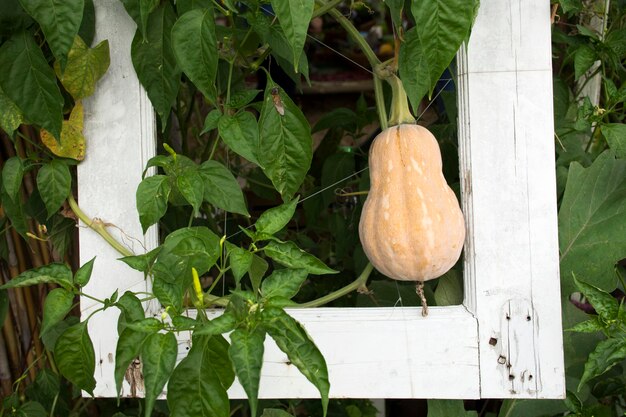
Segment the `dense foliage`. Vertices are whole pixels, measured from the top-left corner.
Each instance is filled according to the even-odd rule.
[[[459,0],[411,2],[392,0],[376,4],[305,0],[296,5],[292,1],[120,0],[138,28],[131,45],[133,66],[158,115],[159,155],[147,162],[158,174],[144,177],[135,196],[142,230],[159,223],[162,245],[145,254],[135,254],[113,241],[128,266],[145,273],[152,282],[152,295],[163,307],[162,318],[144,317],[145,294],[114,292],[100,307],[120,309],[115,377],[118,393],[130,364],[140,357],[147,398],[137,409],[130,405],[124,413],[228,416],[237,409],[250,415],[285,416],[291,414],[373,415],[368,403],[328,403],[329,383],[325,360],[302,326],[284,311],[285,306],[354,305],[388,305],[418,303],[413,287],[392,283],[371,269],[359,245],[356,226],[368,184],[367,153],[375,122],[386,128],[389,93],[383,81],[396,88],[399,77],[417,117],[425,114],[425,96],[434,100],[427,106],[443,151],[446,179],[458,189],[455,100],[448,70],[458,48],[469,35],[478,4]],[[5,397],[2,413],[9,415],[79,415],[95,412],[91,401],[77,398],[68,387],[94,392],[95,355],[85,320],[80,323],[73,313],[97,259],[75,266],[75,218],[91,223],[75,202],[74,166],[86,156],[82,100],[94,93],[110,62],[107,40],[93,46],[95,14],[92,0],[4,0],[0,6],[0,127],[2,131],[2,277],[0,316],[4,349],[0,349],[0,380]],[[595,30],[589,20],[606,12],[574,0],[554,4],[555,109],[562,287],[568,386],[567,401],[512,400],[481,403],[480,415],[525,416],[557,415],[621,415],[625,408],[623,362],[626,355],[623,267],[617,264],[626,254],[626,128],[624,124],[626,35],[624,1],[611,2],[604,29]],[[360,95],[354,107],[333,109],[310,127],[306,102],[295,93],[310,80],[315,50],[306,39],[310,23],[317,18],[355,45],[374,76],[375,96]],[[264,339],[269,336],[320,392],[322,408],[257,401]],[[359,19],[359,10],[369,10],[389,32],[396,59],[376,54],[345,13]],[[456,304],[462,301],[462,274],[457,268],[425,288],[430,304]],[[460,400],[428,401],[430,416],[466,414]],[[178,364],[176,332],[193,331],[193,346]],[[225,392],[237,376],[250,403],[234,405]],[[224,307],[223,315],[209,321],[204,307]],[[598,98],[583,95],[598,79],[601,93]],[[155,401],[167,382],[167,407]],[[116,413],[103,405],[102,416]],[[97,231],[110,240],[105,227]]]

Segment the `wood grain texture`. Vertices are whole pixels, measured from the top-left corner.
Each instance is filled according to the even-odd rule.
[[[94,3],[97,17],[95,43],[108,38],[111,52],[110,68],[98,85],[96,94],[85,100],[85,123],[84,132],[87,143],[86,159],[78,167],[78,204],[87,215],[111,224],[109,231],[135,253],[143,253],[145,249],[158,245],[156,229],[150,230],[147,235],[143,236],[135,206],[135,192],[146,162],[155,152],[155,125],[153,111],[147,96],[137,80],[130,58],[130,44],[136,27],[118,0],[101,0]],[[126,290],[139,291],[149,291],[149,283],[145,281],[142,273],[132,270],[117,259],[122,256],[111,248],[98,234],[80,224],[79,235],[81,265],[96,256],[92,278],[84,292],[99,299],[109,298],[117,288],[121,296]],[[96,314],[90,319],[89,330],[96,354],[96,373],[97,385],[94,392],[95,396],[115,397],[115,386],[113,378],[115,349],[117,341],[117,323],[118,309],[112,308]],[[81,301],[81,315],[84,320],[99,304],[82,296]],[[147,307],[148,311],[159,309],[157,306]]]
[[[428,318],[421,317],[421,308],[336,308],[288,309],[289,314],[303,324],[327,361],[331,385],[330,398],[479,398],[477,334],[476,319],[462,306],[430,308]],[[259,398],[319,398],[319,394],[313,385],[307,381],[268,337],[265,344],[265,355],[259,394]],[[180,333],[179,338],[179,355],[182,360],[190,345],[189,334]],[[229,391],[230,398],[246,398],[243,389],[236,383]],[[209,312],[209,318],[217,316],[220,312]]]
[[[465,251],[466,304],[479,320],[481,397],[528,398],[559,398],[565,395],[560,307],[552,100],[552,86],[549,1],[506,1],[483,1],[467,48],[459,56],[460,151],[464,210],[469,234]]]

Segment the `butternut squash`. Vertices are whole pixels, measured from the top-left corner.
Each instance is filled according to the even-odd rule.
[[[400,124],[386,129],[375,138],[369,153],[369,163],[371,186],[362,211],[359,227],[360,240],[366,255],[376,269],[391,279],[421,282],[439,277],[449,270],[459,259],[465,236],[464,219],[456,197],[443,176],[441,153],[436,139],[427,129],[416,124]]]

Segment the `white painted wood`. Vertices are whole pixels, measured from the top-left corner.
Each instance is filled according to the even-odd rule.
[[[328,364],[332,398],[479,398],[477,334],[476,319],[462,306],[449,307],[431,307],[427,318],[421,317],[421,308],[408,307],[386,308],[338,308],[288,309],[289,314],[302,323],[323,354]],[[259,398],[318,398],[319,394],[314,386],[308,382],[268,336],[265,346],[265,356],[259,394]],[[179,360],[184,357],[191,343],[189,333],[180,333],[179,338]],[[239,384],[235,383],[229,391],[230,398],[246,398],[245,393]],[[219,315],[219,311],[211,311],[209,318]]]
[[[78,202],[83,211],[92,216],[112,225],[108,230],[130,249],[137,253],[143,253],[145,247],[155,247],[158,243],[156,228],[143,237],[135,206],[135,192],[147,160],[155,153],[155,123],[151,105],[135,74],[130,57],[130,44],[136,27],[118,0],[100,0],[94,3],[97,18],[95,43],[108,38],[111,52],[111,62],[109,70],[99,83],[96,94],[85,101],[85,123],[84,132],[87,143],[86,159],[78,166]],[[125,291],[148,291],[149,285],[140,272],[134,271],[118,260],[122,256],[104,242],[100,236],[82,224],[79,232],[81,265],[96,256],[93,274],[89,284],[83,292],[100,299],[109,298],[117,288],[121,296]],[[112,308],[96,314],[89,320],[89,332],[95,347],[97,384],[94,394],[98,396],[116,396],[113,377],[115,348],[117,341],[117,324],[118,309]],[[81,296],[81,315],[84,320],[100,304]],[[151,307],[156,311],[158,304]]]
[[[426,319],[415,308],[329,309],[290,310],[290,314],[300,320],[322,351],[329,365],[332,397],[375,398],[474,398],[483,397],[556,398],[564,395],[559,286],[550,55],[549,1],[483,0],[468,48],[459,55],[460,143],[463,204],[468,230],[465,257],[465,306],[433,308]],[[97,1],[98,39],[110,39],[113,62],[95,97],[86,104],[88,157],[79,167],[79,204],[89,214],[114,224],[139,241],[125,240],[137,253],[157,245],[155,230],[142,239],[135,209],[135,191],[145,163],[154,150],[154,120],[147,98],[138,83],[130,61],[129,46],[135,28],[117,0]],[[85,291],[99,298],[107,298],[116,288],[140,290],[148,287],[141,276],[115,260],[118,256],[89,229],[81,229],[81,263],[98,254],[92,283]],[[261,398],[318,397],[315,388],[292,367],[273,343],[268,340],[260,394]],[[114,309],[94,317],[89,328],[96,347],[97,396],[114,396],[113,373],[117,313]],[[184,354],[189,335],[180,334],[180,353]],[[94,304],[83,298],[81,306],[85,317]],[[229,391],[233,398],[245,396],[238,385]]]
[[[459,55],[460,150],[464,210],[469,230],[465,253],[466,305],[478,318],[481,385],[481,397],[555,398],[564,396],[564,377],[560,307],[553,129],[549,0],[482,1],[467,50]],[[501,319],[506,311],[510,319]]]

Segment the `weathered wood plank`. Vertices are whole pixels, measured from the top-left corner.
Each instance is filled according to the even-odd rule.
[[[564,396],[564,383],[559,284],[553,129],[549,1],[483,1],[467,50],[460,55],[460,142],[464,208],[467,220],[469,236],[466,248],[466,305],[475,313],[479,323],[479,339],[482,397],[554,398]]]
[[[421,308],[338,308],[288,309],[289,314],[302,323],[323,354],[328,364],[332,398],[479,398],[477,334],[476,319],[462,306],[450,307],[432,307],[427,318],[421,317]],[[318,398],[319,394],[313,385],[308,382],[268,336],[265,346],[265,357],[260,388],[260,398]],[[179,352],[181,360],[190,345],[189,333],[179,335]],[[230,398],[246,398],[244,390],[236,383],[229,391]],[[221,314],[212,311],[209,317]]]
[[[111,52],[111,64],[107,73],[98,85],[97,93],[85,101],[85,123],[84,132],[87,142],[87,157],[78,167],[78,199],[80,207],[89,215],[111,224],[108,230],[135,253],[143,253],[145,247],[154,247],[158,244],[156,229],[143,236],[135,206],[135,192],[147,161],[156,151],[154,117],[151,105],[135,74],[130,57],[130,44],[136,27],[118,0],[102,0],[94,3],[97,17],[95,43],[108,38]],[[83,292],[100,299],[108,298],[117,288],[121,296],[126,290],[145,291],[150,288],[142,274],[127,267],[124,263],[116,260],[122,256],[114,250],[96,233],[82,225],[79,231],[81,265],[96,256],[92,279]],[[115,348],[117,341],[117,309],[113,308],[96,314],[90,319],[89,331],[95,347],[97,384],[94,394],[98,396],[115,396],[113,377]],[[81,315],[84,320],[99,304],[85,297],[81,297]]]

